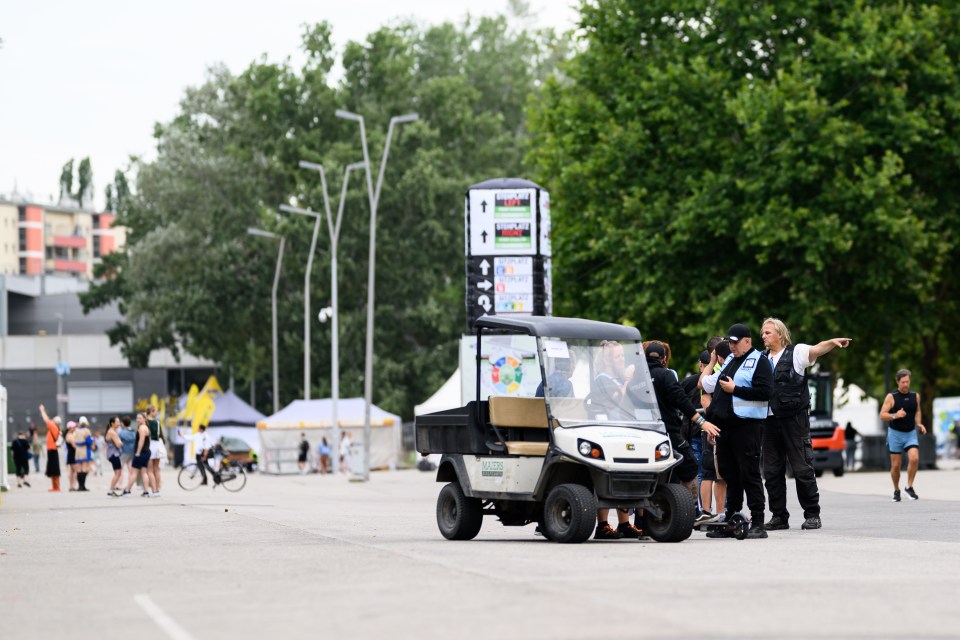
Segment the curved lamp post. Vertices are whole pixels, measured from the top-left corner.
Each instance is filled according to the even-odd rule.
[[[358,122],[360,127],[361,142],[364,160],[370,209],[370,226],[367,311],[364,395],[365,401],[364,424],[364,471],[363,480],[369,480],[373,367],[374,305],[376,229],[377,208],[386,164],[388,158],[394,125],[419,120],[418,114],[412,113],[394,117],[390,119],[384,150],[379,169],[376,189],[374,190],[370,169],[368,148],[365,133],[364,116],[343,110],[336,110],[336,116],[341,118]]]
[[[273,380],[273,397],[274,413],[279,412],[279,388],[278,365],[278,338],[277,315],[277,296],[279,279],[285,244],[285,238],[277,234],[254,228],[247,228],[247,234],[274,239],[279,239],[279,249],[272,291],[272,314]]]

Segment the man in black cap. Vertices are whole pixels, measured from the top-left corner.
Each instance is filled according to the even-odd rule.
[[[707,410],[707,418],[718,425],[723,435],[717,439],[716,449],[719,471],[728,485],[726,512],[727,519],[742,509],[745,491],[751,515],[751,524],[747,538],[768,538],[764,527],[765,501],[760,462],[764,422],[768,413],[768,404],[773,384],[773,371],[769,361],[762,353],[753,348],[751,330],[744,324],[738,323],[731,326],[726,335],[732,352],[724,362],[720,371],[712,374],[715,357],[701,375],[701,385],[705,392],[712,394],[712,400]],[[710,531],[708,537],[732,537],[732,533],[724,531]]]
[[[681,434],[681,416],[688,419],[693,424],[707,433],[716,435],[720,432],[717,426],[706,420],[698,414],[694,405],[672,372],[665,367],[666,350],[663,344],[658,341],[652,341],[646,346],[645,355],[660,413],[674,450],[682,455],[683,459],[678,467],[675,475],[690,491],[696,501],[695,482],[698,472],[698,466],[690,444]],[[628,396],[639,391],[634,387],[628,387]]]

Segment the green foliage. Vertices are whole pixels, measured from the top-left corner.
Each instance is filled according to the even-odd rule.
[[[73,192],[74,166],[74,160],[71,159],[63,165],[60,178],[60,198],[63,199],[71,196]]]
[[[92,198],[93,180],[93,175],[91,163],[89,157],[82,159],[78,167],[77,176],[78,187],[77,188],[76,197],[78,204],[81,208],[84,206],[84,201]],[[93,203],[88,200],[87,204],[92,205]]]
[[[463,193],[470,184],[493,177],[521,174],[526,141],[525,106],[530,95],[552,70],[566,48],[552,33],[513,29],[505,17],[423,28],[406,23],[374,32],[363,42],[349,42],[343,51],[344,77],[335,88],[328,78],[335,58],[327,23],[304,27],[303,45],[308,57],[302,69],[259,60],[238,75],[214,67],[205,85],[187,91],[174,121],[156,126],[157,159],[135,162],[136,186],[133,194],[115,178],[118,223],[128,229],[126,250],[107,257],[96,271],[104,279],[82,298],[87,309],[119,300],[126,320],[109,334],[135,367],[144,365],[153,349],[182,348],[220,363],[245,384],[256,377],[262,409],[270,405],[270,296],[277,245],[245,234],[249,226],[267,229],[287,237],[279,310],[281,403],[302,397],[304,279],[313,222],[302,216],[277,213],[277,205],[288,202],[324,211],[318,173],[297,168],[300,159],[323,163],[335,214],[345,165],[362,159],[358,126],[333,115],[340,107],[364,115],[375,183],[390,116],[417,110],[421,119],[395,131],[378,210],[374,402],[407,418],[457,367],[457,340],[465,325],[463,291]],[[339,251],[341,397],[362,396],[370,216],[365,174],[353,174],[347,194]],[[330,329],[313,319],[312,332],[312,396],[323,397],[330,393]],[[329,239],[324,221],[311,276],[312,313],[330,303]]]
[[[739,320],[755,327],[769,314],[784,318],[800,340],[811,342],[839,334],[855,337],[854,347],[823,362],[878,396],[882,391],[884,339],[893,338],[894,367],[915,366],[929,404],[941,378],[940,352],[958,348],[958,158],[960,8],[953,3],[798,0],[766,4],[752,1],[600,0],[582,7],[583,38],[577,55],[531,104],[530,126],[534,136],[528,157],[553,198],[556,302],[560,312],[636,323],[647,337],[669,339],[682,359],[674,364],[683,371],[706,339]]]

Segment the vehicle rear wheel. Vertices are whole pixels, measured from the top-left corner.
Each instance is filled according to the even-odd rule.
[[[835,467],[833,470],[833,475],[837,477],[841,477],[844,475],[845,469],[842,465],[841,467]]]
[[[441,534],[449,540],[471,540],[480,532],[483,517],[481,500],[465,496],[461,487],[457,482],[451,482],[442,488],[438,497],[437,506],[437,521]]]
[[[691,494],[686,488],[678,484],[667,484],[659,486],[651,498],[654,505],[661,513],[661,517],[655,517],[649,509],[645,510],[643,518],[643,530],[658,542],[679,542],[685,540],[691,535],[695,517],[695,503]]]
[[[581,543],[589,539],[593,531],[596,518],[597,502],[592,490],[580,484],[559,484],[550,491],[544,506],[543,526],[545,538],[562,543]]]
[[[815,469],[815,477],[818,477],[816,478],[822,477],[823,473],[823,469]]]

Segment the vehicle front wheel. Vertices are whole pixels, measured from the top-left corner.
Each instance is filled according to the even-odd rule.
[[[581,543],[589,539],[593,532],[596,516],[597,502],[592,490],[580,484],[559,484],[550,491],[544,506],[543,524],[545,537],[560,543]]]
[[[481,500],[465,496],[461,487],[457,482],[451,482],[442,488],[438,497],[437,506],[437,518],[438,526],[442,535],[449,540],[471,540],[480,532],[483,517]]]
[[[837,477],[841,477],[844,475],[845,469],[842,465],[841,467],[837,467],[833,469],[833,475]]]
[[[696,505],[690,492],[684,487],[678,484],[667,484],[659,486],[651,498],[654,505],[660,512],[660,517],[655,517],[650,509],[645,510],[643,518],[643,530],[658,542],[679,542],[685,540],[691,535],[694,522]]]

